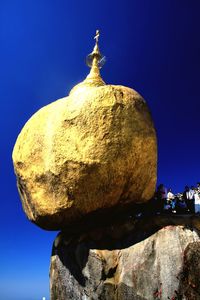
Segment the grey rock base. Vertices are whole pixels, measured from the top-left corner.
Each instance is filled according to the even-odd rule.
[[[162,228],[153,233],[144,232],[144,227],[139,240],[140,233],[136,234],[131,230],[119,237],[117,233],[117,227],[113,233],[101,229],[74,237],[61,233],[59,234],[54,243],[51,260],[50,273],[50,280],[51,300],[65,300],[72,299],[95,300],[99,299],[106,300],[152,300],[157,299],[168,300],[179,300],[183,299],[196,300],[200,299],[200,239],[198,230],[183,226],[174,226],[169,225]]]

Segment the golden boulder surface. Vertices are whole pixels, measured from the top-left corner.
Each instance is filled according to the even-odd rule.
[[[143,98],[134,90],[123,86],[113,85],[105,85],[94,64],[90,73],[84,81],[73,88],[69,96],[58,100],[44,107],[34,114],[26,124],[19,135],[14,148],[13,155],[14,167],[17,178],[18,187],[24,210],[28,218],[42,228],[50,230],[63,229],[93,212],[133,202],[138,203],[147,201],[154,195],[156,180],[157,156],[157,146],[155,129],[147,106]]]

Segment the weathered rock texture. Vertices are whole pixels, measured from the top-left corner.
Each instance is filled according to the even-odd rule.
[[[155,191],[157,156],[157,150],[156,135],[150,114],[146,104],[142,97],[132,89],[123,86],[105,85],[101,81],[99,87],[86,84],[82,84],[73,89],[69,97],[64,98],[50,104],[41,109],[26,123],[17,140],[13,153],[14,166],[23,207],[29,219],[43,228],[52,230],[65,228],[70,223],[75,221],[92,212],[107,208],[132,202],[144,202],[150,199]]]
[[[195,243],[190,243],[185,250],[184,255],[184,263],[181,283],[179,289],[179,293],[178,293],[180,296],[185,296],[185,299],[194,300],[199,300],[200,298],[200,242],[193,242]],[[179,298],[182,299],[181,297]]]
[[[97,233],[92,237],[91,235],[79,236],[79,239],[72,238],[68,238],[64,234],[60,234],[55,241],[51,261],[50,275],[51,285],[51,300],[85,299],[92,300],[111,300],[113,299],[126,300],[183,299],[200,299],[199,277],[200,273],[200,249],[199,251],[200,240],[198,231],[180,226],[167,226],[153,234],[136,243],[134,234],[122,235],[121,239],[112,237],[106,235],[102,238]]]

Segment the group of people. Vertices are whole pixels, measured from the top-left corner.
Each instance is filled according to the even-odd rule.
[[[191,187],[187,186],[186,185],[185,189],[183,193],[174,194],[171,189],[167,189],[164,185],[165,184],[160,184],[157,189],[154,200],[156,205],[156,210],[158,214],[163,212],[168,213],[175,213],[180,214],[185,213],[192,214],[197,213],[195,214],[200,214],[200,182],[198,182],[196,187],[192,186]]]

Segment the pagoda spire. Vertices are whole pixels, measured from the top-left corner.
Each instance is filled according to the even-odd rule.
[[[90,72],[86,78],[86,80],[89,79],[98,80],[103,81],[100,75],[100,68],[104,65],[105,61],[105,56],[103,56],[100,52],[98,43],[100,34],[99,30],[96,30],[96,34],[94,38],[96,40],[95,45],[93,49],[92,53],[89,54],[86,59],[86,64],[91,68]]]
[[[74,86],[70,92],[70,96],[72,93],[79,92],[83,92],[84,87],[96,87],[105,85],[105,83],[101,77],[100,72],[101,67],[103,66],[106,60],[104,56],[100,52],[98,43],[100,34],[98,29],[97,31],[96,29],[96,33],[94,37],[95,40],[95,44],[93,50],[86,58],[86,64],[91,68],[89,73],[85,79],[85,80]]]

